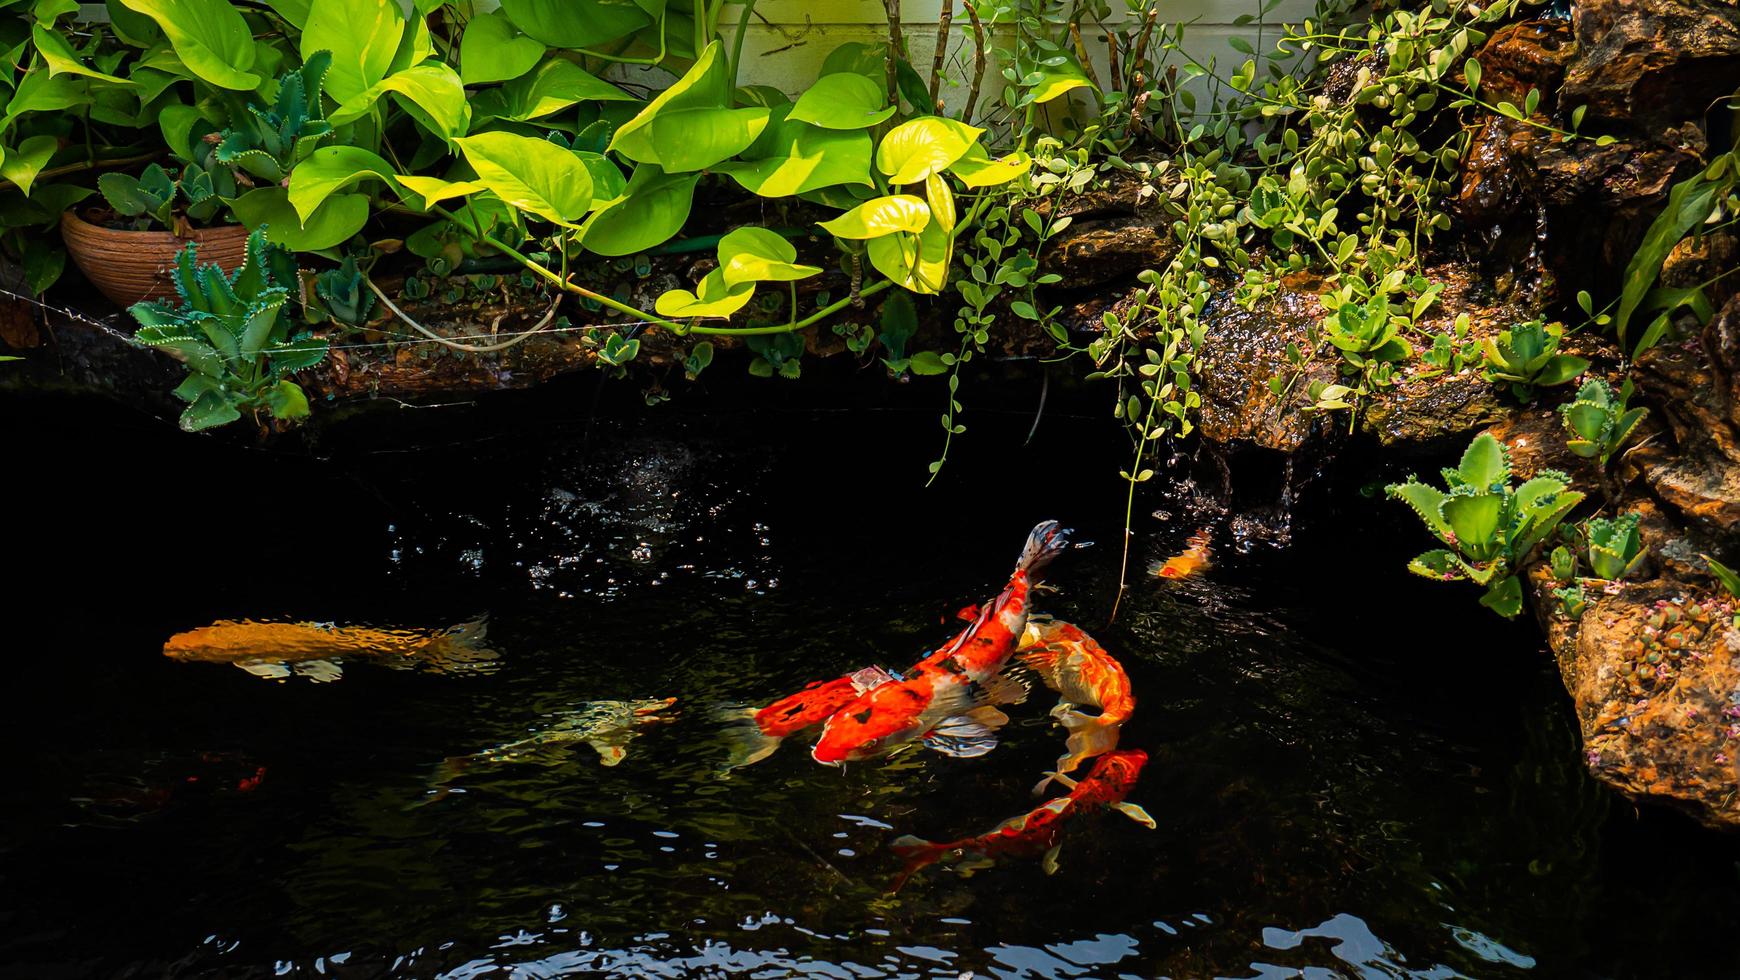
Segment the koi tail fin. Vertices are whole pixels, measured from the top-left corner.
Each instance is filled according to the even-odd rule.
[[[782,738],[765,734],[754,720],[759,709],[734,705],[718,705],[709,712],[710,718],[721,725],[721,738],[726,748],[726,760],[719,768],[719,775],[726,778],[731,771],[757,763],[773,754],[783,742]]]
[[[472,620],[458,624],[435,635],[419,652],[430,668],[439,671],[465,671],[483,673],[493,672],[498,666],[499,654],[487,646],[487,614]]]
[[[1057,521],[1051,520],[1038,524],[1030,534],[1016,566],[1017,571],[1035,575],[1053,560],[1067,547],[1069,530],[1061,527]]]
[[[894,839],[889,846],[891,853],[905,861],[905,866],[890,889],[890,894],[897,893],[915,873],[937,862],[948,850],[948,846],[928,841],[909,834]]]

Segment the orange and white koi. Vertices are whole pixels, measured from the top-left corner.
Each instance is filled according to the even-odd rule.
[[[876,668],[868,668],[828,681],[812,682],[797,692],[759,708],[726,708],[718,714],[726,723],[726,736],[731,745],[731,754],[724,768],[728,770],[747,766],[766,758],[776,751],[785,739],[826,721],[829,717],[864,691],[891,676]]]
[[[1068,731],[1065,754],[1058,759],[1056,773],[1041,781],[1033,790],[1038,795],[1057,775],[1070,773],[1089,759],[1117,748],[1121,725],[1130,717],[1136,707],[1130,681],[1123,667],[1090,636],[1076,626],[1062,621],[1036,622],[1029,623],[1016,659],[1039,675],[1046,685],[1061,695],[1050,715]],[[1085,705],[1099,708],[1099,714],[1087,714],[1078,709]]]
[[[1054,776],[1069,789],[1068,795],[1057,797],[1022,815],[1007,820],[983,835],[945,842],[932,842],[906,835],[893,841],[890,849],[907,863],[891,890],[897,892],[915,872],[944,860],[965,874],[993,865],[998,858],[1043,855],[1043,868],[1048,875],[1056,872],[1061,844],[1058,838],[1065,823],[1083,813],[1102,808],[1118,811],[1152,830],[1158,825],[1142,807],[1124,801],[1148,759],[1142,750],[1117,750],[1100,757],[1087,776],[1078,783],[1065,775]]]
[[[892,676],[864,691],[829,717],[811,757],[832,766],[879,755],[915,739],[942,753],[969,758],[987,753],[997,744],[995,730],[1009,720],[993,706],[1025,698],[1025,686],[998,675],[1010,658],[1026,626],[1034,577],[1067,546],[1067,532],[1054,521],[1045,521],[1032,530],[1009,583],[954,640],[919,663],[904,679]]]
[[[481,618],[443,630],[394,629],[301,622],[295,623],[222,620],[172,636],[164,645],[164,655],[176,661],[230,663],[258,677],[280,681],[296,675],[321,683],[342,677],[342,661],[367,659],[387,666],[419,668],[439,672],[489,672],[497,667],[498,653],[485,647],[486,621]]]
[[[1203,528],[1187,539],[1186,550],[1150,567],[1151,574],[1164,579],[1184,579],[1197,574],[1211,567],[1211,535],[1208,528]]]

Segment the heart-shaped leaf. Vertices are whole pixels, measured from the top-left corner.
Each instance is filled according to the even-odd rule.
[[[439,178],[416,175],[398,175],[396,179],[399,185],[422,198],[422,209],[425,210],[441,201],[457,197],[464,197],[488,188],[480,181],[449,181]]]
[[[759,281],[793,281],[819,274],[822,270],[818,267],[796,263],[796,249],[786,238],[765,228],[745,226],[731,231],[720,240],[717,250],[720,265],[717,272],[721,274],[724,285],[732,287]]]
[[[465,26],[460,45],[460,74],[464,84],[471,85],[505,81],[518,78],[539,64],[547,50],[544,43],[520,32],[506,14],[497,10],[474,15]]]
[[[581,241],[586,249],[600,255],[613,256],[634,254],[660,244],[676,234],[687,220],[691,209],[694,189],[700,174],[665,174],[657,165],[643,164],[635,169],[623,194],[601,206],[581,227]]]
[[[879,169],[888,176],[891,184],[916,183],[960,160],[984,131],[956,120],[933,116],[924,116],[903,123],[886,133],[877,149],[876,162]]]
[[[580,102],[635,101],[633,96],[594,76],[567,59],[556,57],[544,61],[535,71],[507,83],[494,93],[498,104],[490,107],[491,114],[504,119],[523,121],[542,118]]]
[[[13,182],[24,194],[29,195],[34,181],[59,148],[59,141],[56,136],[43,134],[26,138],[18,146],[7,153],[0,165],[0,175]]]
[[[886,104],[886,95],[883,87],[864,75],[854,72],[841,72],[821,76],[817,82],[801,95],[791,110],[789,118],[828,129],[842,130],[864,129],[881,123],[894,114],[896,108]]]
[[[870,240],[867,249],[871,264],[896,284],[915,293],[928,294],[940,293],[947,281],[947,273],[952,257],[953,237],[933,220],[919,233],[899,232]]]
[[[672,289],[660,295],[655,302],[655,312],[664,317],[729,317],[748,303],[754,292],[754,282],[747,282],[732,286],[725,282],[722,269],[716,269],[703,278],[695,293],[684,289]]]
[[[251,71],[258,56],[257,47],[249,27],[240,13],[225,0],[120,0],[127,8],[150,17],[169,40],[182,66],[196,77],[221,88],[240,91],[252,91],[261,83],[261,77]]]
[[[313,0],[298,49],[305,60],[321,50],[332,52],[332,64],[324,80],[324,91],[342,105],[351,103],[389,75],[405,32],[406,22],[397,0]],[[341,122],[335,114],[333,122]]]
[[[838,237],[852,239],[874,239],[900,232],[916,233],[924,230],[931,222],[930,211],[923,199],[910,195],[889,195],[870,200],[831,220],[819,222],[820,226]]]
[[[69,74],[94,78],[124,86],[133,85],[132,81],[96,70],[84,64],[67,40],[60,34],[46,28],[40,21],[32,26],[32,37],[34,45],[53,75]]]
[[[342,125],[365,115],[382,96],[390,92],[400,95],[410,104],[406,106],[432,132],[444,139],[453,139],[467,132],[470,119],[470,109],[462,81],[454,70],[441,62],[427,62],[387,76],[334,111],[329,120],[335,125]]]
[[[975,143],[964,155],[949,166],[949,171],[961,179],[967,188],[978,188],[1006,183],[1023,175],[1031,168],[1033,160],[1025,151],[1018,150],[1001,158],[992,159],[981,145]]]
[[[305,222],[333,194],[365,179],[380,180],[396,188],[397,182],[393,167],[377,154],[361,147],[337,145],[320,147],[294,168],[289,177],[288,198],[300,219]]]
[[[656,16],[631,0],[502,0],[501,9],[522,32],[553,47],[572,49],[588,48],[629,35],[655,23]]]
[[[729,109],[730,81],[718,41],[713,41],[686,74],[616,131],[609,148],[632,161],[657,165],[667,173],[689,172],[711,167],[748,148],[767,126],[770,110],[760,107]]]
[[[716,164],[713,169],[728,174],[745,189],[764,197],[782,197],[845,184],[872,185],[869,175],[871,140],[867,132],[827,130],[788,118],[774,122],[744,154],[745,158]]]
[[[482,183],[508,204],[556,223],[572,226],[591,206],[593,186],[589,171],[581,160],[571,152],[545,140],[504,132],[488,132],[460,138],[455,141]]]
[[[266,239],[296,251],[316,251],[340,244],[359,232],[367,222],[370,208],[367,196],[362,194],[339,194],[326,199],[306,221],[301,220],[288,199],[285,187],[271,186],[254,189],[231,202],[231,210],[250,230],[265,227]]]

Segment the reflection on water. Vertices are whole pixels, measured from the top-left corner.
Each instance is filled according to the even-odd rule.
[[[1122,481],[1089,467],[1062,486],[1008,470],[1026,423],[984,426],[951,463],[946,487],[919,488],[930,417],[745,416],[705,422],[667,413],[651,436],[622,421],[477,445],[313,464],[146,442],[115,447],[273,487],[291,514],[309,497],[336,502],[307,523],[276,528],[242,573],[184,582],[179,568],[141,591],[168,552],[159,530],[101,516],[102,486],[67,475],[66,506],[89,499],[90,539],[26,545],[22,558],[45,569],[18,642],[45,655],[15,661],[21,697],[5,717],[14,766],[0,844],[0,974],[24,976],[480,976],[1175,977],[1726,976],[1740,971],[1730,927],[1740,916],[1735,843],[1617,803],[1581,773],[1566,702],[1530,628],[1490,618],[1466,595],[1407,579],[1399,563],[1415,542],[1396,526],[1348,536],[1331,520],[1293,522],[1291,549],[1229,550],[1215,568],[1171,585],[1145,580],[1106,627],[1120,556],[1105,544],[1062,559],[1042,608],[1088,628],[1128,669],[1139,705],[1119,741],[1152,757],[1131,797],[1159,822],[1151,832],[1112,812],[1082,817],[1065,830],[1058,874],[1012,860],[969,877],[934,868],[891,897],[897,835],[947,841],[1033,807],[1030,788],[1063,746],[1044,697],[1013,707],[1002,745],[980,760],[913,751],[835,772],[792,748],[721,778],[730,745],[712,707],[765,701],[865,664],[905,665],[955,631],[954,611],[996,589],[1024,532],[1045,516],[1072,522],[1085,540],[1118,541]],[[487,609],[500,669],[485,675],[356,669],[339,684],[263,685],[239,672],[162,658],[164,637],[221,618],[443,623]],[[583,705],[675,697],[678,719],[640,729],[621,764],[600,767],[589,715],[538,749],[538,764],[443,768],[443,761],[535,738]],[[1096,457],[1099,424],[1050,420],[1047,458]],[[1189,528],[1149,521],[1131,568],[1177,553]],[[26,433],[14,443],[22,461],[53,456],[55,440]]]

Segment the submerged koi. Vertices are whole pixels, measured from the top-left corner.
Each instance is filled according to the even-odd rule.
[[[1160,578],[1169,579],[1181,579],[1190,577],[1211,567],[1211,535],[1208,528],[1203,528],[1187,539],[1186,550],[1169,558],[1165,562],[1150,567],[1151,573]]]
[[[899,837],[890,845],[892,852],[907,862],[891,891],[898,891],[915,872],[940,861],[947,861],[966,874],[993,865],[998,858],[1043,855],[1043,868],[1048,875],[1056,872],[1061,843],[1057,840],[1064,824],[1076,815],[1099,808],[1114,809],[1152,830],[1157,824],[1141,807],[1124,801],[1148,759],[1142,750],[1117,750],[1100,757],[1085,778],[1079,782],[1061,774],[1053,777],[1070,789],[1067,795],[1054,798],[1028,812],[1005,821],[983,835],[946,842],[931,842],[912,836]]]
[[[452,793],[451,782],[473,766],[540,761],[547,765],[561,764],[563,756],[556,751],[583,741],[596,751],[603,766],[616,766],[626,757],[628,744],[646,727],[676,721],[676,713],[666,713],[678,700],[671,698],[588,702],[560,714],[555,725],[529,736],[468,755],[449,757],[441,763],[431,784],[433,788],[427,803],[439,801]]]
[[[1135,702],[1127,672],[1093,638],[1072,624],[1059,621],[1029,623],[1017,659],[1038,674],[1048,687],[1059,693],[1060,699],[1050,713],[1068,732],[1065,754],[1058,759],[1057,768],[1033,789],[1039,795],[1056,776],[1070,773],[1087,760],[1117,748],[1121,725],[1133,714]],[[1079,708],[1086,704],[1100,709],[1097,715],[1084,714]]]
[[[335,680],[342,676],[341,660],[367,659],[394,667],[416,667],[439,672],[459,671],[486,672],[495,669],[498,654],[485,646],[486,620],[481,618],[443,630],[389,629],[314,623],[282,623],[224,620],[170,637],[164,647],[164,656],[182,662],[230,663],[256,676],[281,681],[295,674],[320,683]]]
[[[811,756],[819,762],[835,765],[879,755],[914,739],[923,739],[931,749],[962,757],[980,756],[996,746],[995,730],[1009,720],[992,705],[1024,699],[1025,687],[1007,678],[996,677],[1008,661],[1026,627],[1033,578],[1066,547],[1068,532],[1049,520],[1032,530],[1007,587],[952,641],[919,663],[904,679],[890,678],[865,690],[829,717]]]

